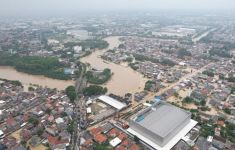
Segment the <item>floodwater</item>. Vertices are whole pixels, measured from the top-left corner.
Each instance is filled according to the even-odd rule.
[[[58,80],[45,77],[46,76],[38,75],[32,75],[16,71],[13,67],[10,67],[0,66],[0,78],[4,79],[13,80],[19,80],[25,86],[23,87],[28,87],[31,85],[29,84],[34,84],[39,85],[45,87],[53,88],[57,88],[59,90],[64,90],[67,86],[75,84],[74,83],[74,81],[70,80],[66,81],[62,80]]]
[[[126,66],[104,61],[100,56],[106,51],[109,49],[112,49],[116,47],[120,44],[119,37],[109,37],[104,39],[109,43],[109,47],[107,49],[101,50],[97,50],[90,55],[81,59],[81,62],[85,63],[89,63],[93,68],[101,70],[102,69],[109,68],[113,72],[113,76],[112,77],[104,86],[108,88],[108,92],[123,96],[125,94],[129,92],[132,93],[137,92],[143,90],[146,79],[139,73]]]
[[[81,59],[81,61],[85,63],[89,63],[92,67],[98,69],[102,69],[109,68],[113,72],[113,76],[112,77],[104,86],[108,88],[108,92],[111,93],[117,94],[122,96],[128,92],[132,93],[137,92],[143,90],[146,79],[139,73],[124,65],[121,65],[103,61],[100,57],[103,53],[109,49],[112,49],[120,44],[119,37],[109,37],[105,39],[109,44],[109,48],[101,50],[97,50],[90,55]],[[30,85],[31,84],[36,84],[45,87],[53,88],[57,88],[59,90],[64,90],[67,86],[72,85],[74,85],[74,81],[70,80],[69,81],[59,80],[48,78],[44,76],[38,75],[32,75],[16,71],[13,67],[10,67],[0,66],[0,78],[11,80],[18,80],[23,83],[24,86],[26,90]]]

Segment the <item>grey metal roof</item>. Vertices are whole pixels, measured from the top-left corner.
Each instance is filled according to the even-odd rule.
[[[139,124],[145,128],[158,135],[164,138],[165,137],[175,129],[187,119],[190,114],[190,113],[171,105],[163,103],[154,107],[153,108],[151,111],[144,114],[144,119],[137,123]]]

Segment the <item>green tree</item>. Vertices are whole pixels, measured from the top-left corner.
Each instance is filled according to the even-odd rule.
[[[177,57],[184,58],[186,56],[191,56],[192,55],[191,52],[190,52],[185,49],[180,49],[177,54],[179,56]]]
[[[140,140],[137,136],[134,136],[134,141],[137,143],[139,143],[139,139]]]
[[[98,95],[105,94],[107,92],[107,88],[104,88],[100,86],[95,85],[91,85],[88,87],[84,88],[83,93],[85,96],[89,96]]]
[[[68,86],[65,90],[66,95],[69,97],[71,103],[73,103],[76,97],[76,93],[75,88],[74,86]]]
[[[37,126],[39,124],[39,120],[38,119],[34,117],[30,117],[28,121],[30,123],[35,126]]]

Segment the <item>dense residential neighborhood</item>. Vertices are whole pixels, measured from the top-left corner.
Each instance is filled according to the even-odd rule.
[[[133,14],[128,17],[123,14],[115,15],[111,14],[104,15],[90,15],[85,18],[81,17],[75,18],[71,17],[48,19],[44,18],[32,19],[0,20],[0,146],[0,150],[64,150],[68,149],[75,150],[154,150],[235,150],[235,38],[234,17],[226,17],[218,16],[173,14],[163,17],[159,14],[155,15],[143,14]]]

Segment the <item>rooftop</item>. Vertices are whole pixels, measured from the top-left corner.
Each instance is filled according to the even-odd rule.
[[[120,110],[126,107],[126,104],[119,101],[108,96],[104,95],[103,95],[99,97],[98,98],[98,99],[105,103],[106,103],[119,110]]]
[[[148,110],[142,113],[135,118],[135,122],[136,122],[143,127],[160,136],[161,137],[165,137],[175,129],[190,116],[190,113],[183,110],[177,107],[163,103],[159,103]]]

